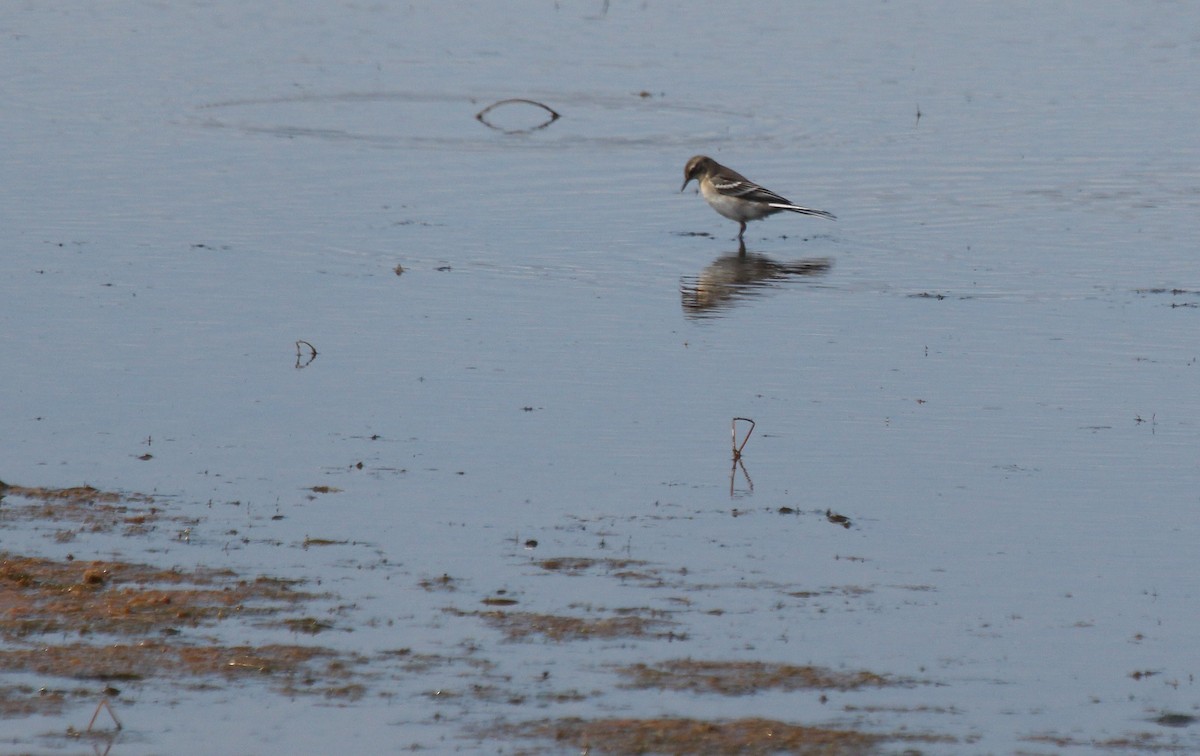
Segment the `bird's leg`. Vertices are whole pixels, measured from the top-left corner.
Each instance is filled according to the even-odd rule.
[[[740,224],[738,239],[739,243],[739,255],[745,255],[746,251],[744,240],[744,232],[746,229],[746,224],[743,220]]]

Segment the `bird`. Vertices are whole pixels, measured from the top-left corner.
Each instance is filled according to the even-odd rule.
[[[684,169],[684,182],[680,189],[681,193],[693,179],[697,180],[701,195],[717,213],[740,224],[738,239],[740,246],[744,250],[744,234],[747,222],[760,219],[785,210],[801,214],[836,220],[836,216],[831,213],[797,205],[780,195],[759,185],[733,170],[704,155],[697,155],[689,159]]]

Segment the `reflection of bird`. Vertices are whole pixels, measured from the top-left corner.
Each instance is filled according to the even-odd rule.
[[[799,260],[786,263],[775,261],[765,255],[742,252],[721,257],[709,265],[695,278],[685,277],[680,286],[684,309],[694,315],[731,306],[738,300],[754,295],[771,286],[795,277],[818,276],[828,271],[832,265],[831,260],[820,258]]]
[[[835,216],[830,213],[796,205],[785,198],[757,184],[706,156],[699,155],[691,158],[687,163],[684,170],[685,179],[681,192],[693,178],[698,181],[701,195],[716,212],[740,224],[738,240],[742,243],[747,221],[761,219],[783,210],[835,220]]]

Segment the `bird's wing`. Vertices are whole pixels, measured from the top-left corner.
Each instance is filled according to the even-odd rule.
[[[785,198],[731,171],[722,171],[711,177],[714,188],[722,195],[743,199],[748,201],[791,206],[791,202]]]
[[[831,213],[797,205],[782,196],[751,181],[735,171],[721,166],[720,170],[710,177],[714,188],[722,195],[765,204],[780,210],[787,210],[801,214],[822,217],[836,221],[836,217]]]

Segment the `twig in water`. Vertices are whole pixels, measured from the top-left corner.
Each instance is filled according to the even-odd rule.
[[[749,418],[739,417],[733,417],[731,424],[732,446],[733,461],[740,460],[742,452],[750,437],[756,425],[755,421]],[[750,426],[739,446],[737,438],[737,425],[738,421],[743,421],[748,422]]]
[[[300,369],[306,367],[314,360],[318,353],[314,346],[309,342],[302,340],[296,340],[297,355],[295,368]],[[309,358],[303,360],[302,345],[306,346],[310,352]]]
[[[90,733],[102,708],[107,710],[115,725],[117,730],[121,730],[123,726],[110,705],[108,696],[104,694],[98,704],[89,724],[85,730]]]
[[[497,101],[486,107],[477,113],[475,118],[489,128],[511,134],[527,133],[545,128],[560,118],[561,114],[544,104],[534,100],[522,98],[510,98]],[[486,117],[489,112],[502,105],[519,103],[532,105],[544,109],[550,116],[545,122],[528,129],[505,129],[490,122]]]
[[[730,480],[730,497],[733,498],[737,495],[735,492],[735,485],[736,471],[740,466],[743,476],[748,488],[747,492],[742,495],[749,495],[753,494],[754,488],[753,483],[744,465],[743,460],[739,457],[735,457],[731,465]]]

